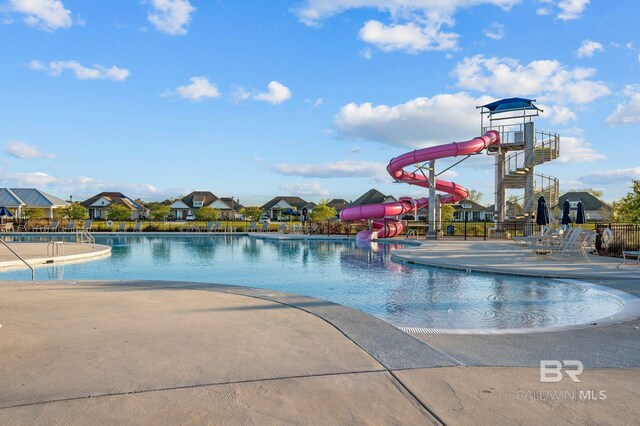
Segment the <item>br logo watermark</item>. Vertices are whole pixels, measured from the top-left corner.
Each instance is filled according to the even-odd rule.
[[[585,401],[601,401],[607,398],[606,390],[602,389],[592,389],[584,388],[584,385],[574,385],[567,389],[545,386],[539,389],[523,390],[519,390],[516,395],[518,400],[527,401],[545,401],[562,400]],[[583,363],[578,360],[540,360],[540,383],[561,383],[566,376],[575,384],[582,383],[579,376],[583,373],[584,369]]]
[[[563,371],[574,383],[580,383],[581,381],[578,376],[583,372],[584,368],[583,363],[578,360],[565,360],[561,361],[557,360],[540,360],[540,382],[545,383],[561,382],[563,378]]]

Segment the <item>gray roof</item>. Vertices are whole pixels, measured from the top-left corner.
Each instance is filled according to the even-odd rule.
[[[395,200],[395,198],[391,196],[386,195],[375,189],[371,189],[365,193],[357,199],[350,204],[356,206],[372,204],[378,204],[383,203],[390,197]]]
[[[279,201],[283,200],[293,207],[297,209],[301,209],[308,204],[308,202],[299,197],[295,196],[279,196],[275,197],[267,203],[260,207],[263,210],[268,210],[275,206]]]
[[[68,205],[68,202],[59,198],[34,188],[0,188],[0,205],[7,207],[15,207],[22,206],[34,208],[47,208]]]
[[[594,195],[586,191],[572,191],[564,194],[559,198],[558,205],[561,208],[563,205],[565,200],[569,200],[571,202],[575,202],[582,201],[584,206],[585,210],[594,211],[600,210],[602,208],[611,208],[608,204],[594,196]]]

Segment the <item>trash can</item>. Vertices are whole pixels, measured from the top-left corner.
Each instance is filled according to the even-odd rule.
[[[448,225],[446,229],[447,229],[447,235],[451,235],[450,236],[454,235],[454,226],[452,225]]]

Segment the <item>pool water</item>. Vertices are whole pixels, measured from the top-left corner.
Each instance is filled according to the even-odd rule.
[[[246,286],[296,293],[328,300],[367,312],[396,326],[447,329],[499,329],[532,328],[583,324],[618,313],[626,306],[620,297],[599,289],[574,283],[526,277],[492,275],[400,264],[390,259],[390,252],[403,246],[398,244],[378,243],[366,248],[357,248],[354,242],[324,241],[277,241],[256,239],[243,236],[96,236],[96,243],[112,246],[112,256],[89,262],[37,268],[37,280],[63,280],[167,280],[205,282]],[[0,280],[27,280],[31,274],[23,269],[0,273]],[[22,241],[47,241],[41,237],[23,237]]]

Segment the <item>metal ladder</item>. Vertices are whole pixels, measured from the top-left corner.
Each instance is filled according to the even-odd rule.
[[[416,241],[419,237],[419,235],[418,230],[414,229],[409,229],[406,234],[404,239],[408,239],[412,237],[415,237]]]
[[[35,269],[23,258],[16,252],[2,239],[0,239],[0,242],[11,252],[19,259],[31,270],[32,276],[32,281],[35,281]]]
[[[95,244],[95,239],[92,234],[91,234],[87,231],[83,229],[81,229],[76,231],[76,243],[79,244]]]

